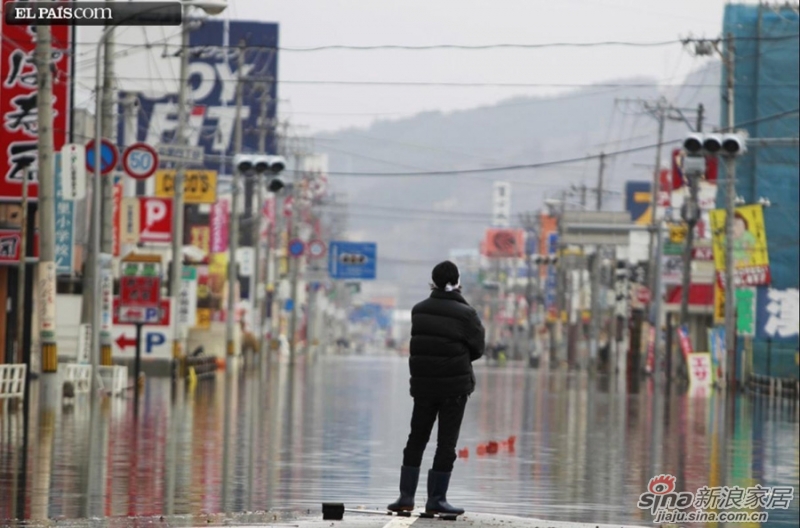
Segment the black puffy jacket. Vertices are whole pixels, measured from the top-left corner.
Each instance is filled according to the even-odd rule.
[[[458,292],[447,292],[436,289],[431,292],[430,297],[414,306],[412,310],[412,321],[409,364],[411,377],[411,395],[415,398],[436,400],[472,393],[476,384],[472,363],[483,355],[485,343],[485,331],[476,312]]]

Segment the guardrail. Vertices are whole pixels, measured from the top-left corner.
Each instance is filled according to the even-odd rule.
[[[92,366],[88,364],[70,363],[62,363],[61,365],[64,369],[64,374],[63,383],[71,382],[74,389],[74,393],[88,393],[91,385],[91,378]]]
[[[788,398],[792,398],[796,399],[800,398],[800,380],[789,378],[780,378],[754,374],[749,377],[747,385],[749,390],[758,394],[768,395],[769,397]]]
[[[23,399],[25,390],[26,364],[6,364],[0,366],[0,400],[8,400],[16,398]]]

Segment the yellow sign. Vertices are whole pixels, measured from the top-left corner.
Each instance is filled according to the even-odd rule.
[[[196,312],[196,328],[203,329],[209,329],[211,326],[211,309],[205,308],[198,308]]]
[[[184,200],[186,204],[211,204],[216,202],[217,180],[217,171],[209,170],[185,170],[184,175]],[[174,181],[176,170],[172,169],[164,169],[156,171],[155,178],[155,194],[157,197],[170,198],[174,196]]]
[[[676,244],[680,244],[684,243],[688,230],[688,226],[683,223],[679,224],[669,224],[669,234],[670,242]]]
[[[140,204],[138,198],[123,198],[121,203],[120,220],[120,242],[123,244],[135,244],[139,242],[140,229]]]
[[[715,283],[714,286],[714,324],[723,324],[725,321],[725,293],[724,289]]]
[[[750,286],[769,285],[770,281],[770,272],[763,212],[763,207],[759,205],[749,205],[736,208],[734,217],[732,246],[734,263],[734,280],[737,287]],[[719,280],[724,280],[726,239],[726,210],[718,209],[710,212],[710,218],[715,266]]]
[[[210,227],[206,226],[192,226],[190,232],[191,245],[201,249],[206,254],[210,254]]]

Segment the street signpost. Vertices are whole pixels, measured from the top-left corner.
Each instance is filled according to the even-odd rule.
[[[161,318],[161,288],[162,266],[161,257],[157,255],[129,255],[121,260],[119,300],[119,320],[124,323],[133,323],[136,328],[136,350],[134,371],[138,397],[138,379],[140,371],[141,351],[141,334],[143,325],[157,323]],[[123,349],[126,345],[119,344]]]
[[[87,177],[86,166],[86,153],[83,145],[75,144],[67,144],[61,149],[60,156],[57,161],[57,171],[59,174],[59,181],[62,194],[61,199],[67,201],[72,201],[84,198],[86,194],[86,181]]]
[[[204,162],[204,156],[203,147],[199,146],[163,144],[158,144],[155,149],[159,156],[161,161],[167,162],[180,163],[191,166],[202,166]]]
[[[326,246],[324,242],[320,240],[311,240],[308,245],[308,253],[311,258],[320,258],[324,256],[326,251]]]
[[[159,164],[159,157],[155,149],[147,143],[141,142],[137,142],[125,149],[122,158],[122,163],[125,173],[131,177],[138,180],[144,180],[153,175],[158,168]]]
[[[119,159],[118,151],[115,145],[110,141],[106,139],[101,140],[100,154],[101,158],[100,173],[103,175],[107,175],[114,171],[117,166]],[[94,173],[95,169],[95,140],[90,140],[87,144],[85,149],[86,155],[86,168],[90,173]]]
[[[377,266],[377,244],[369,242],[356,242],[332,241],[330,245],[328,265],[329,264],[329,276],[334,279],[375,279]]]
[[[290,256],[297,258],[298,257],[302,256],[306,249],[305,244],[302,240],[298,239],[292,239],[288,245],[288,249]]]

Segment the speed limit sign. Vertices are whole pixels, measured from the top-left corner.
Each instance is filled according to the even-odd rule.
[[[313,240],[309,242],[308,249],[310,257],[315,258],[319,258],[325,255],[326,250],[326,246],[324,242],[320,240]]]
[[[125,171],[130,177],[139,180],[143,180],[148,178],[153,175],[158,168],[159,162],[158,155],[155,149],[146,143],[140,142],[127,147],[124,152],[122,159],[122,164]]]

